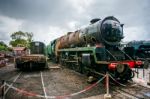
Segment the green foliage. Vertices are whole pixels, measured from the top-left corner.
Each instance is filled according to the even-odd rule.
[[[25,35],[26,33],[27,41],[27,45],[28,49],[30,47],[30,43],[34,40],[32,40],[33,36],[33,33],[30,33],[26,32]]]
[[[11,36],[12,40],[8,43],[13,47],[17,47],[18,46],[25,47],[29,47],[30,42],[32,42],[33,34],[33,33],[26,32],[18,31],[19,32],[15,32],[11,34]]]
[[[0,51],[6,51],[7,49],[7,47],[1,46],[0,47]]]
[[[0,42],[0,51],[7,51],[8,49],[7,45],[5,43],[1,41]]]
[[[15,40],[18,39],[24,39],[25,35],[25,33],[21,31],[16,32],[12,33],[11,38]]]
[[[27,41],[30,43],[31,41],[32,43],[33,33],[30,33],[26,32]]]
[[[27,40],[23,39],[17,39],[15,40],[10,41],[10,45],[14,46],[12,47],[18,47],[16,46],[23,47],[27,47],[27,43],[28,45]]]

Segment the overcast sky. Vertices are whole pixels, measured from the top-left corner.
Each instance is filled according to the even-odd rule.
[[[3,41],[8,43],[10,40],[10,34],[12,33],[20,30],[26,32],[33,32],[34,34],[34,40],[39,40],[44,42],[47,44],[52,40],[61,36],[62,35],[66,34],[66,32],[74,31],[79,28],[85,25],[89,24],[90,20],[93,18],[100,18],[102,19],[108,16],[112,16],[112,15],[119,19],[121,23],[125,24],[124,27],[124,37],[125,35],[124,41],[137,40],[150,40],[150,1],[148,0],[0,0],[0,41]]]

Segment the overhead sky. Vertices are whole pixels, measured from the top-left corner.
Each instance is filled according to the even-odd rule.
[[[34,40],[39,40],[44,42],[47,44],[52,40],[61,36],[62,35],[66,34],[66,32],[74,31],[79,28],[90,23],[90,20],[94,18],[100,18],[102,19],[108,16],[114,16],[119,19],[120,22],[124,24],[124,37],[125,35],[124,41],[137,40],[150,40],[150,1],[148,0],[0,0],[0,41],[8,42],[11,40],[10,35],[12,33],[20,30],[24,32],[33,32],[34,36]]]

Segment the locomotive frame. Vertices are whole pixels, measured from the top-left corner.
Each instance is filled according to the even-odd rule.
[[[114,77],[118,80],[122,81],[126,81],[132,79],[130,78],[134,77],[134,73],[132,71],[128,66],[128,64],[134,64],[136,63],[132,60],[128,60],[120,62],[124,64],[124,67],[123,65],[118,63],[118,61],[107,61],[103,59],[103,61],[101,56],[106,55],[103,53],[107,53],[105,52],[105,48],[101,47],[80,47],[76,48],[62,49],[58,51],[59,53],[59,63],[63,65],[63,66],[67,66],[69,68],[81,73],[85,74],[89,76],[94,76],[92,77],[98,78],[102,75],[103,75],[107,72],[108,72]],[[127,69],[122,69],[122,68],[126,68]],[[118,73],[122,73],[121,75]],[[127,76],[127,74],[129,75],[131,76]]]

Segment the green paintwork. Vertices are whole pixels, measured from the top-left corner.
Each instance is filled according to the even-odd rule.
[[[88,52],[86,53],[93,52],[91,53],[94,57],[95,63],[100,64],[109,64],[109,62],[105,61],[98,61],[96,55],[96,51],[97,47],[76,47],[78,48],[73,48],[63,49],[57,50],[60,52]]]
[[[68,51],[73,51],[71,52],[80,51],[94,51],[96,47],[78,47],[74,48],[67,48],[69,49],[65,48],[67,49],[62,49],[58,50],[59,52]]]
[[[50,54],[51,56],[52,52],[51,48],[51,44],[50,42],[47,46],[47,54]]]

